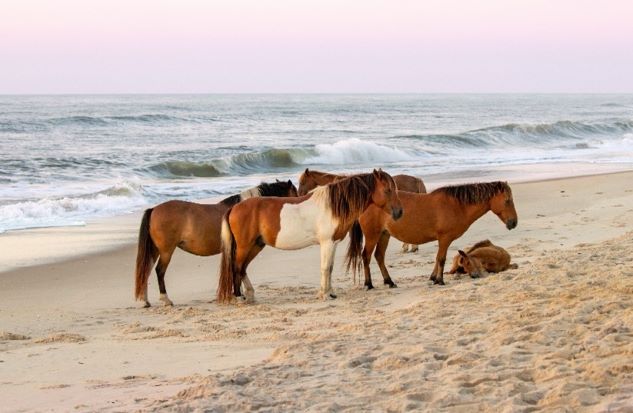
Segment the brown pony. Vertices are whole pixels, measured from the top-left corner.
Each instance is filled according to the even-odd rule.
[[[351,226],[371,204],[381,213],[386,212],[396,221],[401,217],[402,211],[395,183],[390,175],[380,170],[372,173],[355,175],[318,188],[306,195],[296,198],[253,198],[237,204],[226,212],[222,225],[222,256],[217,296],[219,302],[226,302],[231,300],[233,296],[241,296],[240,286],[243,281],[246,288],[246,301],[250,302],[254,300],[254,290],[246,272],[248,265],[266,245],[285,250],[301,249],[315,244],[321,244],[321,286],[319,296],[324,299],[329,298],[336,298],[331,286],[331,274],[336,247],[339,241],[344,238]]]
[[[395,221],[378,209],[370,207],[353,226],[350,232],[350,242],[347,254],[347,266],[356,273],[362,265],[364,270],[366,288],[373,288],[369,266],[372,252],[376,249],[375,255],[385,283],[391,287],[395,287],[384,263],[385,252],[391,235],[404,242],[419,244],[437,240],[439,246],[433,271],[430,278],[435,284],[444,284],[443,273],[447,251],[452,241],[460,237],[470,226],[475,221],[489,211],[496,214],[509,230],[516,227],[518,221],[511,190],[507,182],[498,182],[480,183],[442,187],[428,194],[415,194],[407,192],[398,192],[404,211],[402,219]],[[361,255],[363,234],[367,238]],[[360,260],[362,254],[362,264]]]
[[[494,245],[490,240],[485,240],[477,243],[471,247],[465,252],[459,249],[453,260],[453,264],[449,274],[464,273],[469,274],[471,278],[479,278],[484,271],[496,273],[510,269],[515,269],[519,267],[515,264],[510,264],[511,258],[510,254],[504,248]]]
[[[164,280],[165,274],[173,253],[176,247],[193,254],[201,256],[208,256],[218,254],[221,250],[221,240],[220,235],[222,218],[225,212],[232,206],[247,198],[262,196],[274,196],[293,197],[297,196],[296,188],[289,179],[287,182],[264,183],[235,195],[229,197],[216,204],[202,204],[176,200],[168,201],[145,211],[140,226],[135,278],[135,296],[137,300],[143,300],[146,307],[150,306],[147,296],[147,285],[150,273],[157,259],[156,271],[160,294],[160,300],[166,305],[173,305],[167,294]]]
[[[344,179],[347,175],[340,175],[307,169],[299,176],[299,185],[298,192],[300,196],[306,194],[318,186],[325,185],[340,179]],[[427,193],[426,188],[422,179],[410,175],[400,174],[393,177],[399,191],[406,191],[416,193]],[[414,252],[418,251],[418,246],[414,244],[403,243],[402,248],[402,252]]]

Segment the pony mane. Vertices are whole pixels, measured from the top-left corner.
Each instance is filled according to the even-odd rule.
[[[262,182],[257,186],[246,190],[238,194],[227,197],[219,202],[227,205],[232,206],[240,202],[244,199],[243,195],[248,194],[254,197],[259,196],[286,196],[287,193],[292,184],[287,181],[276,181],[278,182],[268,183]]]
[[[285,196],[288,192],[289,188],[293,185],[288,181],[276,181],[278,182],[268,183],[263,182],[256,187],[259,189],[259,196]]]
[[[241,195],[239,194],[235,194],[237,195],[232,195],[226,198],[219,202],[220,203],[225,204],[229,206],[232,206],[240,202],[241,200]]]
[[[447,186],[439,188],[433,191],[433,193],[443,193],[453,197],[463,204],[475,204],[489,201],[494,196],[502,192],[507,192],[511,194],[511,190],[507,182],[496,181],[490,182],[468,184]]]
[[[348,220],[353,218],[364,209],[369,202],[376,185],[376,181],[373,173],[363,174],[353,175],[324,186],[321,192],[325,194],[326,190],[329,200],[329,205],[334,217],[343,220]],[[380,172],[383,176],[387,176],[385,172]]]

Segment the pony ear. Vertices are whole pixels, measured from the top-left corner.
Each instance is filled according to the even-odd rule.
[[[282,182],[278,179],[276,179],[276,182],[278,183]]]
[[[462,257],[467,258],[468,258],[467,254],[462,250],[458,250],[458,252]]]
[[[309,168],[306,168],[304,172],[305,175],[308,175],[310,173]]]
[[[289,179],[287,182],[289,186],[292,186],[292,181]]]

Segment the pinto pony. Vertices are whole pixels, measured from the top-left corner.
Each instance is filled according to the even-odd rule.
[[[325,185],[340,179],[344,179],[347,175],[338,175],[320,171],[310,170],[306,168],[299,178],[299,186],[298,191],[299,195],[304,195],[318,186]],[[427,193],[426,188],[422,179],[410,175],[400,174],[393,177],[399,191],[406,191],[416,193]],[[417,252],[418,246],[414,244],[403,243],[402,248],[402,252]]]
[[[515,228],[518,221],[510,186],[505,182],[492,182],[441,187],[428,194],[415,194],[402,191],[398,192],[404,211],[402,219],[395,221],[378,209],[370,207],[353,226],[350,233],[350,242],[347,254],[347,267],[352,269],[355,273],[363,266],[365,278],[365,287],[369,289],[373,288],[369,266],[372,252],[374,252],[385,284],[395,288],[383,260],[391,236],[408,243],[417,244],[438,240],[438,250],[434,268],[430,277],[434,284],[444,284],[443,274],[447,251],[451,243],[462,235],[472,223],[489,211],[496,214],[509,230]],[[362,248],[363,234],[366,239],[364,248]]]
[[[236,205],[226,212],[222,225],[222,255],[217,296],[219,302],[228,302],[235,296],[241,296],[240,286],[243,281],[246,288],[246,300],[251,303],[254,299],[254,290],[246,272],[248,265],[266,245],[280,249],[291,250],[304,248],[316,244],[320,244],[321,252],[321,281],[319,298],[336,298],[331,285],[331,276],[334,257],[338,242],[345,237],[352,225],[371,204],[379,213],[387,213],[394,220],[398,220],[403,213],[397,193],[397,187],[391,176],[381,170],[374,170],[373,173],[354,175],[319,188],[298,198],[253,198]]]
[[[469,274],[471,278],[479,278],[484,271],[489,272],[496,273],[510,269],[515,269],[519,267],[515,264],[510,264],[511,258],[510,254],[503,248],[495,245],[490,240],[485,240],[477,243],[465,251],[459,249],[453,260],[453,265],[448,274],[463,273]]]
[[[150,306],[147,296],[147,286],[150,273],[157,259],[156,271],[161,301],[166,305],[174,305],[167,295],[164,278],[173,253],[177,247],[187,252],[201,256],[208,256],[220,253],[221,249],[221,241],[220,234],[223,215],[230,207],[249,197],[270,196],[297,197],[296,187],[289,180],[272,183],[264,183],[235,195],[229,197],[216,204],[201,204],[176,200],[168,201],[145,211],[140,225],[135,277],[135,296],[137,300],[143,300],[146,307]]]

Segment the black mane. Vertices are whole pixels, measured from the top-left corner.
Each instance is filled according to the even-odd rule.
[[[229,206],[231,206],[235,205],[241,201],[241,195],[239,194],[235,194],[237,195],[232,195],[220,201],[220,203],[225,204]]]
[[[291,181],[275,181],[277,182],[269,183],[263,182],[259,184],[256,188],[258,189],[259,196],[276,196],[283,197],[288,196],[289,190],[294,186]],[[232,206],[242,201],[241,194],[236,194],[223,199],[220,203]]]

